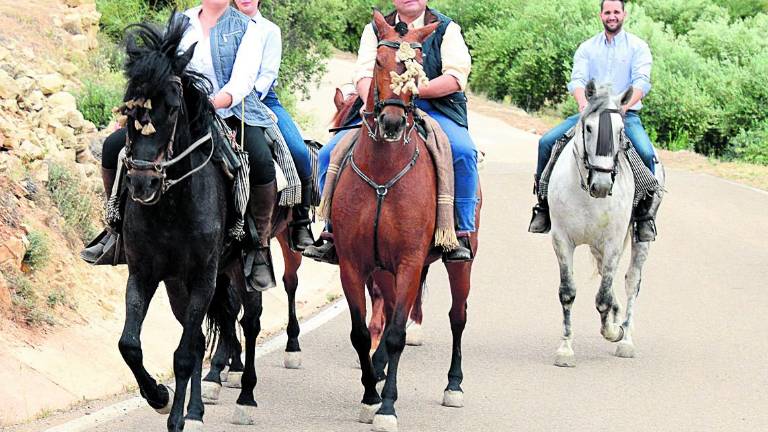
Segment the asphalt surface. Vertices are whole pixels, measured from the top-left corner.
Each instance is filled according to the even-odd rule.
[[[406,348],[400,364],[398,410],[400,431],[747,431],[766,430],[768,391],[768,327],[765,322],[768,311],[768,194],[706,175],[668,170],[667,193],[658,221],[660,234],[646,264],[633,333],[638,357],[624,360],[613,356],[614,346],[599,335],[600,320],[593,301],[599,284],[586,248],[578,248],[575,261],[578,292],[574,308],[576,368],[559,368],[552,365],[561,334],[561,310],[557,295],[558,271],[549,236],[526,233],[532,203],[531,186],[536,138],[489,117],[472,115],[472,133],[487,156],[481,175],[485,198],[479,249],[473,273],[468,322],[463,344],[465,407],[459,409],[440,406],[450,359],[451,337],[447,314],[450,298],[447,277],[442,265],[434,265],[429,277],[424,320],[425,345]],[[349,318],[346,312],[300,340],[304,351],[302,370],[283,370],[279,351],[258,360],[257,412],[254,426],[229,425],[238,390],[224,388],[219,405],[206,407],[205,431],[369,431],[371,426],[355,422],[363,389],[349,337]],[[164,431],[166,419],[145,406],[88,431]],[[619,300],[624,303],[623,272],[626,268],[627,252],[614,286]]]

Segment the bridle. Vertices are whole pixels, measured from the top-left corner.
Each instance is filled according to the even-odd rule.
[[[137,160],[132,157],[133,146],[127,133],[126,136],[126,155],[124,162],[129,174],[133,171],[149,171],[151,176],[159,178],[161,182],[160,192],[154,202],[159,201],[161,195],[173,186],[203,169],[211,161],[215,148],[210,130],[203,136],[194,142],[175,158],[173,154],[179,115],[183,108],[183,88],[181,78],[173,75],[169,80],[172,84],[178,86],[180,101],[179,106],[174,108],[170,116],[173,123],[172,131],[168,142],[154,161]],[[167,169],[181,161],[207,141],[211,141],[211,149],[205,161],[179,178],[167,179]]]
[[[380,127],[378,119],[383,109],[389,106],[395,106],[404,110],[403,118],[406,130],[403,137],[404,145],[409,144],[413,132],[416,128],[416,123],[415,119],[409,127],[408,122],[409,113],[417,117],[415,106],[414,97],[407,105],[401,98],[393,98],[381,100],[378,87],[374,81],[374,102],[373,111],[362,111],[363,122],[368,132],[368,136],[375,141],[379,137]],[[384,40],[378,42],[378,47],[382,46],[394,49],[399,50],[403,42]],[[409,44],[412,49],[423,49],[421,43],[413,42]],[[369,117],[373,117],[374,126],[372,127],[369,122]]]
[[[574,155],[578,160],[580,159],[588,174],[586,181],[580,169],[578,170],[580,177],[581,187],[584,191],[588,192],[594,173],[610,173],[612,182],[611,189],[608,194],[612,196],[612,190],[619,167],[619,152],[615,152],[613,166],[609,168],[596,165],[590,162],[588,153],[586,147],[587,144],[585,132],[586,128],[585,119],[586,115],[581,121],[581,130],[583,151],[582,155],[578,155],[578,146],[574,146]],[[625,113],[618,109],[606,109],[599,112],[601,114],[620,114],[624,119]],[[610,152],[613,153],[615,144],[613,142]],[[601,137],[598,134],[598,139]]]

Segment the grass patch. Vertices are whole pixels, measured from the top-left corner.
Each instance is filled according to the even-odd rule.
[[[100,128],[106,127],[113,118],[112,109],[120,105],[124,94],[124,80],[120,74],[116,72],[106,72],[98,76],[94,76],[83,78],[83,85],[80,91],[77,95],[77,108],[83,115],[86,120],[90,121]]]
[[[33,231],[28,234],[29,246],[22,261],[27,264],[33,272],[42,268],[47,264],[50,254],[49,240],[43,232],[37,231]]]
[[[87,186],[83,183],[78,175],[63,165],[52,162],[49,167],[49,175],[48,190],[52,199],[65,221],[68,228],[72,229],[85,244],[98,234],[98,228],[94,225],[93,220],[99,220],[100,206],[92,195],[82,192],[87,190]]]
[[[33,327],[39,327],[44,325],[53,326],[57,323],[52,315],[46,310],[40,306],[39,287],[29,278],[16,269],[4,268],[3,273],[12,291],[11,295],[14,312],[20,320]]]

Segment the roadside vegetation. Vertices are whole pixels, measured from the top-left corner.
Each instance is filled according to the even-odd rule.
[[[649,42],[654,58],[653,88],[644,102],[643,122],[657,145],[672,150],[692,150],[704,155],[768,165],[768,86],[768,40],[764,36],[768,31],[768,3],[764,0],[638,0],[627,3],[628,17],[624,28]],[[566,86],[569,79],[573,55],[579,43],[601,30],[598,0],[566,0],[554,2],[532,2],[524,0],[487,0],[479,3],[460,0],[432,0],[429,5],[447,14],[460,23],[473,56],[473,70],[470,80],[471,89],[492,99],[510,102],[530,112],[554,111],[563,116],[575,112],[575,105],[568,96]],[[370,6],[379,6],[386,10],[391,9],[390,2],[383,0],[348,0],[345,7],[331,8],[343,15],[337,20],[346,32],[334,26],[326,37],[340,49],[355,52],[363,26],[370,21]],[[333,6],[341,0],[321,0]]]

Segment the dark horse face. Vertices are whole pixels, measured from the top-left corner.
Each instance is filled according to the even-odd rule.
[[[126,51],[128,55],[125,70],[128,81],[123,104],[120,108],[127,131],[126,153],[127,181],[132,200],[149,206],[159,201],[164,191],[166,171],[162,164],[172,158],[175,150],[184,145],[185,138],[189,137],[188,110],[185,103],[184,86],[190,80],[184,71],[194,52],[194,45],[183,53],[178,53],[181,40],[189,21],[182,15],[174,15],[164,32],[148,24],[138,24],[129,28]]]
[[[417,30],[411,30],[404,34],[388,24],[381,13],[377,9],[374,13],[374,21],[379,32],[379,42],[371,92],[368,98],[368,107],[373,109],[378,125],[379,137],[389,142],[398,141],[403,138],[407,127],[407,118],[412,105],[414,95],[418,93],[418,87],[421,81],[425,81],[427,76],[421,75],[421,80],[415,71],[421,70],[422,58],[421,43],[437,28],[438,24],[434,23]]]

